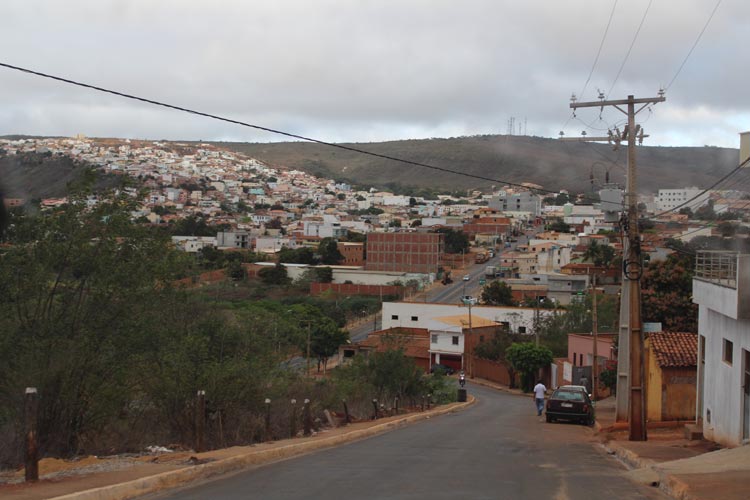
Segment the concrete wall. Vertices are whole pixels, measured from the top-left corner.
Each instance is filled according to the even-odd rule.
[[[411,302],[384,302],[382,310],[382,329],[398,327],[428,328],[428,322],[435,318],[468,314],[468,307],[464,305]],[[471,309],[472,315],[497,322],[508,322],[511,329],[516,332],[519,326],[526,326],[526,330],[529,335],[533,335],[533,320],[536,309],[530,308],[483,306],[473,306]],[[553,310],[539,309],[540,317],[553,314]],[[413,322],[412,317],[416,317],[418,319]],[[391,316],[396,316],[395,320]]]
[[[705,371],[703,375],[703,407],[702,411],[703,431],[706,438],[728,446],[735,446],[741,444],[742,420],[742,364],[743,350],[750,351],[750,320],[736,320],[712,310],[705,305],[699,304],[699,334],[706,338]],[[731,365],[723,361],[723,339],[733,342],[733,359]],[[701,380],[701,372],[697,378]]]

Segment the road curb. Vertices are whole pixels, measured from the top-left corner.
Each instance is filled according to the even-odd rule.
[[[300,443],[295,443],[272,449],[256,451],[207,463],[158,474],[122,483],[92,489],[56,497],[50,500],[124,500],[183,486],[195,481],[209,479],[240,470],[247,467],[262,465],[298,456],[375,436],[415,422],[462,410],[476,403],[476,397],[470,396],[467,402],[455,403],[429,411],[405,416],[401,418],[363,429]]]

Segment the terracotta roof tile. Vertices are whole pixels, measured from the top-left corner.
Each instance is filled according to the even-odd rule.
[[[657,362],[660,367],[687,367],[696,366],[697,362],[697,334],[693,333],[675,332],[659,332],[649,334],[650,346],[655,354]]]

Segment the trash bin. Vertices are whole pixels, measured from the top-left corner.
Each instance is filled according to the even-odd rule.
[[[457,401],[460,402],[466,402],[467,400],[467,393],[466,389],[462,388],[458,388]]]

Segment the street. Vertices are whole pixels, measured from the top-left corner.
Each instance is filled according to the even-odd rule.
[[[469,384],[469,392],[479,398],[479,402],[466,410],[402,428],[376,437],[301,457],[249,470],[205,484],[156,497],[162,499],[201,499],[210,498],[233,499],[311,499],[335,497],[378,499],[590,499],[667,499],[659,490],[635,485],[623,477],[624,467],[594,445],[590,428],[571,424],[547,424],[537,417],[531,399]]]

